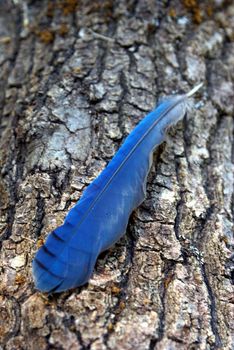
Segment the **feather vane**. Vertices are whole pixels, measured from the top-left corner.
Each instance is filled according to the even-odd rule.
[[[64,224],[51,232],[45,243],[38,251],[33,261],[33,275],[36,288],[44,292],[61,292],[85,284],[92,274],[98,255],[116,242],[125,232],[131,212],[142,203],[145,197],[147,176],[151,166],[153,150],[164,140],[167,128],[182,118],[186,111],[188,98],[200,88],[201,84],[185,95],[176,95],[168,98],[159,104],[159,106],[142,120],[127,138],[112,160],[102,172],[87,188],[78,202],[69,212],[65,219]]]

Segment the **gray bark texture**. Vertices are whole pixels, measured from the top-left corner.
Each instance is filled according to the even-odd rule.
[[[157,350],[192,349],[233,349],[233,316],[232,261],[234,205],[234,143],[233,139],[234,65],[234,6],[232,1],[165,1],[147,0],[91,1],[57,0],[52,1],[0,0],[0,157],[1,171],[0,194],[1,217],[0,226],[1,245],[0,266],[0,348],[8,350],[83,349]],[[79,198],[83,190],[103,169],[132,129],[156,104],[159,98],[174,93],[188,90],[202,80],[204,87],[195,97],[195,107],[168,134],[167,141],[156,151],[147,185],[147,199],[131,216],[126,234],[113,248],[100,256],[89,284],[71,291],[51,296],[36,291],[32,280],[31,263],[35,253],[49,232],[62,223],[67,212]]]

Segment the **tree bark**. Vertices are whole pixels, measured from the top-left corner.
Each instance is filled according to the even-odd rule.
[[[45,1],[6,0],[0,3],[0,85],[1,145],[0,149],[1,171],[0,194],[1,215],[0,296],[0,337],[1,349],[124,349],[150,350],[157,349],[232,349],[233,341],[232,237],[234,212],[233,170],[234,32],[234,6],[232,1],[203,2],[191,1],[82,1],[69,0]],[[87,285],[58,295],[48,296],[36,291],[32,280],[31,265],[34,254],[49,232],[62,223],[67,212],[79,198],[83,190],[106,165],[130,131],[153,108],[160,97],[176,92],[187,91],[199,81],[205,82],[203,91],[196,96],[195,107],[189,111],[185,119],[170,131],[166,142],[156,152],[148,181],[146,201],[131,216],[126,235],[110,250],[99,257],[93,277]]]

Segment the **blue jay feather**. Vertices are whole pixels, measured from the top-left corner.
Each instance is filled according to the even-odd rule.
[[[153,150],[165,139],[165,134],[168,127],[184,117],[187,107],[187,100],[200,86],[201,84],[186,95],[176,95],[168,98],[160,103],[158,107],[143,119],[126,139],[122,146],[108,165],[102,172],[87,188],[78,202],[69,212],[63,224],[50,233],[45,243],[38,251],[33,261],[33,276],[36,288],[44,292],[61,292],[85,284],[92,274],[98,255],[116,242],[125,233],[129,218],[133,210],[141,204],[145,197],[147,176],[151,166]]]

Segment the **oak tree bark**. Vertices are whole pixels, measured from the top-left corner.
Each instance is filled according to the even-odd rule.
[[[233,171],[234,31],[234,6],[232,1],[203,2],[191,1],[87,1],[61,0],[51,1],[7,0],[0,2],[0,126],[1,140],[0,153],[1,171],[0,194],[1,218],[0,228],[1,242],[0,269],[0,337],[1,349],[138,349],[232,349],[233,296],[232,292],[233,262],[231,254],[234,211]],[[79,198],[83,190],[105,166],[115,153],[123,140],[142,117],[153,108],[160,97],[177,92],[186,91],[199,81],[204,81],[203,91],[196,97],[195,106],[179,124],[169,132],[167,141],[156,152],[148,181],[146,201],[131,216],[125,237],[106,253],[101,255],[90,283],[80,288],[53,296],[43,295],[34,289],[31,272],[31,262],[38,247],[49,232],[62,223],[68,210]]]

